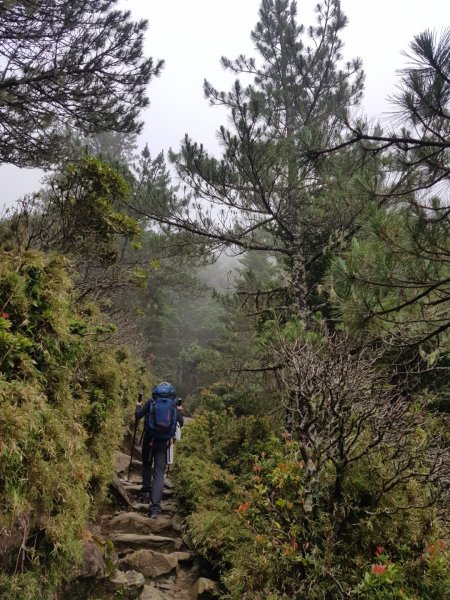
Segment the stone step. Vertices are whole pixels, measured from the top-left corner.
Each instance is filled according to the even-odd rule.
[[[125,479],[126,480],[121,480],[124,488],[128,494],[136,495],[140,493],[142,488],[142,484],[137,482],[129,482]],[[166,498],[174,496],[174,489],[164,488],[163,491],[163,497]]]
[[[161,504],[162,515],[172,515],[176,513],[176,503],[169,501],[163,501]],[[147,503],[133,502],[130,508],[134,511],[141,513],[148,513],[149,509],[149,504]]]
[[[123,571],[116,570],[109,580],[110,584],[115,591],[114,597],[129,597],[129,592],[131,592],[131,597],[136,597],[136,593],[144,587],[145,579],[141,573],[133,570]]]
[[[116,452],[116,463],[115,461],[116,472],[119,474],[128,473],[129,465],[130,465],[131,457],[123,452]],[[142,468],[142,462],[133,456],[132,466],[130,467],[133,469],[139,468],[137,467]]]
[[[127,555],[119,561],[119,566],[134,570],[144,575],[144,577],[154,579],[170,573],[178,567],[178,560],[177,553],[163,553],[147,549],[140,549]]]
[[[173,553],[173,556],[177,556],[176,557],[179,563],[188,563],[193,562],[195,557],[193,553],[188,551],[178,551]]]
[[[143,589],[140,596],[139,595],[139,600],[168,600],[167,595],[162,593],[161,591],[157,589],[153,583],[149,584],[146,584]]]
[[[141,548],[148,549],[156,549],[167,552],[179,551],[183,545],[183,541],[179,538],[173,538],[161,536],[153,534],[146,534],[126,533],[114,532],[110,534],[109,538],[113,543],[118,551],[119,555],[134,550]]]
[[[152,519],[141,513],[131,512],[122,512],[115,515],[107,521],[103,523],[103,530],[108,530],[112,532],[121,533],[154,534],[158,534],[164,531],[172,530],[172,521],[167,517],[162,516],[157,519]]]

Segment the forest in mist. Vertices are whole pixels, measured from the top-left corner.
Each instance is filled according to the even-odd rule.
[[[234,85],[224,92],[205,79],[205,111],[220,106],[227,114],[217,134],[221,149],[214,155],[187,133],[179,148],[153,156],[141,136],[141,113],[151,99],[153,79],[164,76],[164,63],[145,56],[146,23],[119,9],[115,0],[10,1],[0,5],[0,164],[46,169],[42,185],[0,215],[0,596],[8,600],[57,599],[76,571],[84,532],[108,500],[116,451],[132,426],[136,399],[163,379],[173,383],[192,422],[184,428],[174,468],[176,492],[186,531],[197,553],[218,578],[222,600],[362,599],[444,600],[450,597],[448,529],[450,496],[449,432],[450,230],[450,29],[418,32],[406,50],[408,61],[391,93],[392,120],[381,125],[364,117],[364,71],[360,58],[347,56],[340,37],[347,24],[344,0],[320,0],[313,23],[302,23],[301,7],[288,0],[262,0],[252,33],[254,56],[222,57],[222,66],[236,77]]]

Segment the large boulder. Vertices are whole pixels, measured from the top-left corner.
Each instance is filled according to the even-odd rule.
[[[166,554],[146,549],[142,549],[135,552],[130,553],[120,560],[119,564],[140,572],[146,577],[156,578],[169,573],[178,567],[178,557],[174,554]]]

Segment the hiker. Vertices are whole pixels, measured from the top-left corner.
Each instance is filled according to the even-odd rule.
[[[145,421],[142,448],[142,480],[141,499],[150,501],[150,518],[157,518],[161,511],[161,505],[164,483],[164,475],[167,462],[168,449],[174,440],[177,422],[181,428],[184,421],[182,411],[178,410],[175,401],[176,393],[174,388],[167,382],[162,382],[153,389],[151,398],[143,404],[138,402],[135,412],[136,419],[140,419],[145,416]]]

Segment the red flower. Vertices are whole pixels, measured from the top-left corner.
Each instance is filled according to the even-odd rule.
[[[384,554],[385,550],[383,546],[378,546],[374,554],[377,558],[380,554]]]
[[[372,564],[371,567],[372,574],[373,573],[377,575],[383,574],[386,570],[387,569],[386,565],[376,564]]]
[[[6,312],[2,312],[2,318],[7,319],[9,319],[10,315],[10,314]]]

